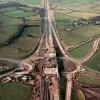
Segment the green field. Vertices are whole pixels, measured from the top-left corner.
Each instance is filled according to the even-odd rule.
[[[30,99],[31,95],[32,88],[33,87],[29,86],[23,84],[17,83],[13,83],[1,84],[0,82],[0,100],[32,100]]]
[[[94,0],[83,0],[85,1],[81,0],[52,0],[53,5],[56,5],[55,13],[55,17],[57,30],[60,35],[60,37],[63,43],[67,46],[72,46],[82,41],[95,35],[100,34],[100,27],[96,26],[94,26],[88,23],[88,19],[90,19],[92,17],[96,16],[100,16],[100,11],[99,7],[100,1]],[[87,20],[87,22],[85,21],[82,22],[83,25],[81,27],[76,25],[76,28],[73,23],[74,22],[80,22],[78,21],[82,18],[86,20]]]
[[[9,8],[5,8],[1,9],[0,10],[1,13],[9,12],[13,10],[14,11],[15,10],[16,12],[17,9],[13,7]]]
[[[9,18],[10,17],[11,18],[12,17],[16,18],[21,17],[27,17],[35,15],[35,12],[31,11],[34,9],[27,7],[11,7],[7,8],[4,8],[0,9],[1,14],[4,18],[4,16]]]
[[[13,1],[26,4],[38,5],[42,3],[41,2],[40,0],[1,0],[4,1],[8,1],[6,2],[11,1],[12,1],[15,2]],[[0,2],[0,3],[4,3],[2,2]]]
[[[61,0],[63,1],[57,0],[53,0],[52,2],[60,4],[67,4],[80,3],[86,3],[90,2],[90,3],[98,1],[99,0],[84,0],[86,1],[80,0]]]
[[[14,7],[4,8],[0,9],[0,14],[1,12],[0,17],[0,43],[3,43],[8,39],[14,34],[17,32],[18,32],[18,26],[21,24],[36,25],[40,25],[40,20],[39,22],[40,17],[38,13],[39,9],[28,7],[22,7],[24,6],[16,7],[18,6]],[[26,28],[22,31],[20,36],[13,40],[13,42],[8,45],[1,48],[0,49],[0,56],[8,57],[12,57],[12,55],[15,59],[17,56],[17,58],[25,56],[29,54],[33,49],[36,45],[38,41],[39,40],[41,35],[40,34],[40,27],[33,27],[31,26]],[[33,0],[29,0],[27,2],[26,0],[26,4],[28,2],[32,3],[30,2],[37,3],[39,2],[39,0],[37,1]],[[24,0],[21,0],[23,1],[19,1],[25,3]],[[18,0],[17,2],[19,2]]]
[[[23,10],[21,11],[32,12],[33,9],[28,7],[19,7],[19,9]]]
[[[68,32],[68,31],[65,30],[64,32],[64,27],[59,27],[61,28],[58,27],[59,32],[61,35],[63,39],[62,40],[66,45],[71,46],[76,44],[86,39],[96,35],[99,34],[100,34],[100,28],[96,26],[95,26],[87,25],[89,26],[84,26],[79,28],[73,29],[73,30]]]
[[[14,0],[12,1],[16,1],[20,3],[33,4],[34,5],[41,4],[41,1],[39,0]]]
[[[20,37],[16,38],[12,43],[7,46],[4,47],[0,49],[0,55],[3,56],[1,55],[9,56],[13,56],[11,57],[15,56],[16,57],[20,57],[21,55],[21,57],[26,55],[29,54],[30,51],[33,50],[33,49],[36,45],[39,40],[41,35],[40,32],[40,27],[28,27],[30,28],[25,28],[25,29]]]
[[[57,6],[58,7],[67,7],[65,8],[70,9],[77,12],[89,12],[93,13],[100,14],[100,10],[98,10],[99,8],[100,1],[98,0],[52,0],[53,5]]]
[[[97,14],[89,12],[79,12],[73,11],[69,9],[69,11],[63,10],[58,10],[54,11],[57,13],[55,15],[56,19],[63,20],[65,19],[76,20],[81,18],[88,19],[92,17],[99,16],[100,14]]]
[[[86,63],[86,66],[92,69],[100,72],[100,50],[99,50],[95,58],[90,61]]]
[[[90,13],[82,12],[73,12],[67,15],[72,16],[78,19],[82,18],[87,19],[88,19],[92,17],[99,16],[99,14]]]
[[[6,16],[18,18],[16,17],[26,17],[33,16],[34,13],[32,12],[26,12],[22,11],[18,10],[20,11],[16,10],[18,11],[5,12],[4,15]]]
[[[18,28],[17,26],[7,26],[9,27],[4,27],[2,28],[2,32],[0,32],[0,43],[3,43],[16,32]]]
[[[16,38],[15,40],[10,46],[10,47],[23,49],[24,50],[29,50],[33,48],[34,48],[35,44],[37,43],[40,38],[41,34],[40,33],[40,27],[29,27],[31,28],[26,28],[21,36],[21,38],[20,36],[17,40]]]
[[[93,42],[88,42],[90,43],[87,43],[83,45],[78,48],[74,49],[75,50],[70,51],[70,55],[75,58],[81,58],[86,56],[92,48]]]
[[[2,23],[2,27],[9,27],[10,25],[10,27],[14,25],[16,25],[16,26],[20,24],[24,24],[23,23],[22,19],[17,19],[6,17],[0,19],[3,21],[0,23]]]
[[[55,17],[56,21],[62,21],[68,19],[75,20],[79,18],[75,17],[74,17],[68,14],[64,13],[57,12],[59,13],[55,13]]]
[[[86,39],[96,35],[99,34],[100,34],[100,27],[96,26],[94,26],[87,23],[89,22],[83,21],[85,22],[81,21],[82,24],[83,22],[83,26],[78,26],[80,27],[74,26],[76,24],[73,24],[76,20],[78,24],[80,18],[79,18],[74,15],[63,13],[58,12],[55,14],[56,24],[57,30],[60,35],[63,42],[65,44],[68,46],[71,46],[76,44]]]
[[[78,77],[78,81],[81,82],[83,82],[89,84],[100,85],[100,80],[92,77],[91,76],[81,75]]]
[[[37,15],[33,15],[36,13],[32,11],[32,8],[27,8],[27,11],[26,8],[24,7],[21,8],[20,6],[20,9],[16,8],[12,7],[14,8],[8,8],[0,9],[0,11],[3,11],[3,15],[1,12],[0,19],[0,27],[1,25],[0,32],[0,43],[1,43],[7,40],[12,34],[16,33],[16,32],[18,28],[18,26],[16,26],[24,23],[22,19],[17,17],[24,17],[29,16],[27,17],[35,16]],[[28,24],[28,20],[26,20],[27,25]],[[34,22],[31,20],[30,18],[31,22]],[[26,11],[24,11],[25,9]],[[10,12],[7,12],[8,11]],[[29,23],[30,25],[30,22]]]

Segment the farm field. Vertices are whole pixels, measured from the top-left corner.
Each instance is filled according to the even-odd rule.
[[[18,28],[17,29],[18,25],[23,24],[24,24],[23,20],[21,20],[23,19],[18,17],[24,17],[24,19],[27,15],[27,17],[30,16],[28,17],[33,16],[34,12],[32,12],[32,8],[27,9],[31,11],[29,12],[21,11],[25,8],[23,7],[24,8],[19,10],[15,9],[17,10],[15,11],[12,10],[16,8],[9,9],[10,11],[11,12],[6,12],[6,11],[7,7],[6,9],[3,9],[5,12],[3,12],[3,16],[1,13],[0,22],[1,23],[0,27],[1,25],[0,34],[1,32],[0,37],[0,43],[2,40],[3,39],[4,42],[7,38],[8,37],[9,39],[9,35],[10,36],[16,32]],[[28,21],[31,20],[31,24],[33,21],[34,20],[29,19],[27,20],[26,21],[27,25],[28,23]],[[35,15],[34,15],[35,17],[37,16]],[[5,38],[2,38],[3,36]],[[30,22],[29,23],[30,25]]]
[[[75,50],[70,51],[70,55],[75,58],[81,58],[86,56],[89,52],[90,51],[91,51],[93,44],[93,42],[88,42],[90,43],[87,43],[83,45],[78,48],[74,49]]]
[[[62,19],[65,20],[63,19],[67,19],[76,20],[81,18],[85,19],[88,19],[92,17],[99,16],[99,14],[88,12],[79,12],[68,9],[68,11],[66,10],[56,10],[56,14],[55,15],[56,19],[60,19],[58,20]],[[61,17],[62,17],[62,18],[61,19]]]
[[[77,17],[73,16],[70,15],[65,13],[66,12],[62,12],[58,11],[60,12],[55,13],[55,17],[56,21],[62,21],[68,19],[75,20],[79,19]]]
[[[2,28],[2,32],[0,34],[0,43],[3,43],[16,32],[18,28],[17,26],[12,26],[8,27],[4,27]]]
[[[83,82],[88,84],[99,85],[100,85],[100,80],[92,77],[90,76],[83,75],[79,75],[78,80],[79,82]]]
[[[80,12],[74,12],[67,15],[72,16],[79,19],[80,18],[89,19],[91,17],[99,16],[99,14],[88,13]]]
[[[27,27],[20,33],[21,35],[13,40],[13,42],[12,42],[8,45],[1,48],[0,49],[0,56],[8,57],[12,57],[17,58],[22,57],[29,54],[33,49],[37,43],[40,38],[41,34],[40,33],[40,26],[36,27],[33,27],[33,25],[40,25],[40,18],[39,13],[38,13],[40,9],[33,8],[21,6],[21,5],[17,7],[18,6],[12,7],[12,4],[11,7],[7,8],[4,8],[4,7],[0,9],[0,14],[1,12],[0,19],[0,43],[4,43],[7,40],[14,34],[19,32],[19,27],[18,29],[19,25],[29,25],[31,26]],[[24,3],[24,0],[23,1]],[[34,3],[34,0],[33,1]]]
[[[89,38],[98,34],[100,34],[100,28],[96,26],[95,26],[87,25],[89,26],[84,26],[79,28],[73,29],[73,30],[68,32],[68,30],[67,32],[65,27],[58,27],[58,31],[62,38],[63,43],[67,45],[68,46],[72,46],[77,44],[78,43],[83,41],[84,40]],[[65,28],[65,32],[64,30]]]
[[[12,12],[7,12],[3,15],[10,17],[16,17],[14,18],[19,17],[24,17],[33,16],[33,12],[29,12],[19,11],[10,11]]]
[[[60,0],[62,1],[56,0],[52,0],[53,5],[58,7],[62,7],[73,10],[73,11],[80,12],[89,12],[93,13],[100,14],[100,10],[98,10],[100,2],[99,0],[98,1],[96,0],[90,0],[92,1],[88,0],[83,0],[85,1],[79,0]],[[96,7],[97,10],[95,10]]]
[[[90,0],[92,1],[88,0],[83,1],[81,0],[60,0],[62,1],[56,0],[52,0],[52,2],[54,6],[56,5],[55,11],[55,15],[56,25],[58,32],[60,35],[60,37],[63,43],[67,46],[71,46],[76,44],[86,39],[96,35],[99,34],[100,34],[100,27],[91,25],[88,23],[88,20],[92,17],[100,16],[100,12],[99,5],[100,1],[94,0]],[[81,19],[87,20],[87,23],[85,20],[85,24],[83,21],[83,25],[81,27],[76,25],[76,28],[73,23],[72,25],[73,22],[77,22],[79,23],[80,18]],[[74,23],[76,24],[78,23]]]
[[[77,25],[74,29],[74,24],[72,24],[73,22],[78,21],[80,21],[78,20],[82,17],[78,18],[76,14],[74,16],[70,14],[60,13],[56,13],[55,16],[57,30],[60,35],[61,39],[65,45],[66,44],[67,46],[71,46],[76,44],[86,39],[96,35],[99,34],[100,34],[100,27],[96,26],[94,26],[87,23],[89,22],[84,22],[83,24],[85,25],[81,26],[77,27]]]
[[[24,3],[24,4],[33,4],[33,5],[38,5],[41,4],[41,1],[40,0],[10,0],[14,2]],[[9,0],[2,0],[2,2],[0,2],[0,3],[3,3],[3,1],[5,2],[8,2]]]
[[[41,4],[41,1],[39,0],[13,0],[19,2],[19,3],[23,3],[30,4],[37,5]]]
[[[86,66],[89,68],[100,72],[100,48],[97,54],[96,57],[93,57],[95,58],[86,63]]]
[[[0,55],[3,56],[4,55],[9,57],[10,56],[17,58],[15,57],[21,57],[26,55],[30,53],[38,42],[40,38],[41,34],[40,33],[40,27],[28,27],[30,28],[25,28],[23,32],[20,37],[17,38],[11,43],[9,45],[4,47],[0,49]]]
[[[17,19],[5,17],[3,19],[2,16],[0,19],[2,20],[1,24],[2,22],[1,26],[4,27],[9,27],[16,26],[22,24],[23,24],[23,23],[22,19]]]
[[[68,45],[73,45],[82,41],[83,40],[84,40],[93,36],[99,34],[100,30],[100,28],[92,26],[88,25],[90,26],[84,26],[71,31],[72,32],[67,32],[62,36],[67,39],[64,40],[67,45],[68,42]]]
[[[32,87],[30,86],[19,83],[14,83],[16,82],[12,83],[2,84],[0,82],[0,99],[3,100],[31,100],[30,97],[31,97],[31,93]]]
[[[13,47],[19,48],[25,50],[30,50],[31,47],[31,50],[38,41],[41,35],[40,32],[40,28],[38,27],[29,27],[31,28],[26,28],[22,34],[18,39],[14,39],[16,40],[9,46],[11,47],[15,48]],[[26,42],[25,43],[25,41],[26,41]]]
[[[10,8],[1,8],[0,11],[1,15],[2,14],[6,12],[15,11],[18,9],[13,7],[12,7]]]

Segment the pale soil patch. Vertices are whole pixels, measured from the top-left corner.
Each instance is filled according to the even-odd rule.
[[[70,15],[78,18],[82,18],[89,19],[91,17],[99,16],[99,14],[88,13],[78,12],[74,12],[68,15]]]

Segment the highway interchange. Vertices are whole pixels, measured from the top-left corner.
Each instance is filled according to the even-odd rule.
[[[49,4],[49,0],[44,0],[44,17],[40,19],[44,21],[44,26],[43,31],[38,47],[36,51],[33,55],[26,59],[22,61],[19,61],[9,60],[10,62],[14,62],[18,64],[19,64],[19,68],[25,69],[27,66],[27,70],[25,70],[21,72],[16,72],[17,75],[22,75],[31,73],[34,69],[35,65],[33,65],[29,62],[34,62],[35,60],[39,60],[44,59],[43,73],[42,74],[40,80],[40,100],[60,100],[59,91],[59,86],[58,82],[60,77],[59,75],[58,68],[56,52],[55,47],[54,40],[55,40],[57,44],[59,49],[63,56],[63,60],[70,61],[74,63],[76,67],[76,69],[69,72],[64,72],[65,75],[67,80],[66,87],[66,95],[65,100],[71,100],[71,96],[73,84],[73,79],[76,73],[83,73],[89,75],[90,75],[99,79],[100,79],[100,73],[87,68],[87,67],[84,66],[84,63],[88,61],[97,53],[99,44],[100,42],[100,35],[95,41],[93,47],[91,51],[87,56],[81,59],[76,59],[72,57],[66,52],[59,39],[57,36],[56,32],[53,25],[52,18],[51,20],[49,10],[51,9]],[[44,40],[45,37],[45,50],[46,48],[45,56],[40,56],[39,54],[41,46]],[[13,70],[12,72],[2,75],[0,75],[0,79],[1,78],[5,76],[8,76],[10,74],[14,74]],[[54,89],[52,93],[51,93],[49,89],[51,85]],[[56,63],[54,65],[50,64],[54,61],[56,61]],[[67,68],[70,67],[65,65],[64,67],[66,68],[67,66]],[[54,73],[51,71],[52,70],[54,71]],[[3,59],[6,60],[8,59]],[[50,70],[51,72],[49,73]],[[1,57],[0,59],[2,59]]]

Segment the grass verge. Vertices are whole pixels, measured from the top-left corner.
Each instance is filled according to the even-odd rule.
[[[90,61],[86,63],[86,66],[89,68],[100,72],[100,48],[95,58]]]
[[[83,45],[78,48],[74,49],[75,50],[70,51],[70,55],[75,58],[81,58],[86,56],[92,48],[93,42],[94,41],[87,43]]]

